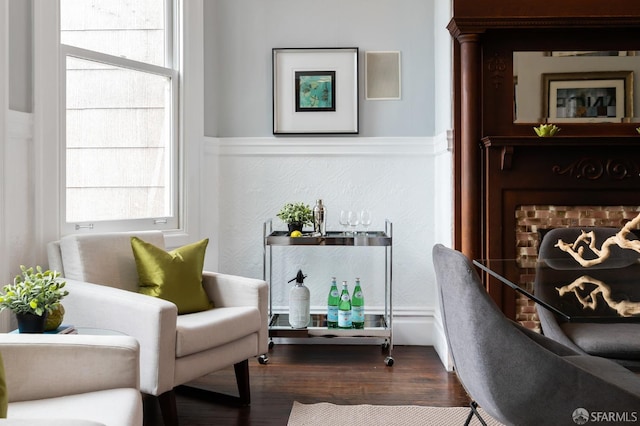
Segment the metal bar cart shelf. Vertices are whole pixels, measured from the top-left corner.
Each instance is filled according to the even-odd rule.
[[[384,361],[387,366],[392,366],[394,362],[392,355],[393,346],[392,333],[392,242],[392,224],[389,220],[385,220],[385,230],[353,234],[331,231],[322,236],[318,234],[304,234],[300,237],[290,237],[287,231],[273,231],[271,218],[264,223],[263,232],[263,279],[269,283],[269,349],[274,347],[273,338],[337,337],[350,338],[368,337],[384,339],[383,348],[389,351]],[[384,312],[380,314],[366,314],[364,329],[350,329],[328,328],[326,322],[326,314],[311,313],[311,325],[303,329],[293,329],[288,321],[288,313],[273,312],[272,295],[272,246],[332,246],[381,247],[385,249],[385,291]],[[259,359],[261,363],[266,363],[269,359],[265,355]]]

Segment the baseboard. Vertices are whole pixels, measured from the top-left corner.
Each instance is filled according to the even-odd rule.
[[[433,346],[441,361],[443,365],[447,371],[453,371],[453,363],[451,358],[444,328],[440,317],[436,316],[437,320],[434,324],[434,342]]]

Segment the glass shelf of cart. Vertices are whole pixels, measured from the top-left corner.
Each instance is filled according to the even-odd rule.
[[[299,337],[310,336],[339,337],[388,337],[390,333],[387,323],[383,315],[369,314],[365,314],[365,325],[364,329],[349,329],[327,328],[326,323],[326,314],[311,314],[311,323],[309,327],[302,329],[296,329],[292,328],[288,321],[288,314],[283,313],[279,314],[273,314],[269,326],[269,333],[271,337]]]
[[[330,231],[324,236],[309,234],[304,234],[300,237],[289,237],[287,231],[272,231],[266,238],[266,245],[296,245],[327,246],[390,246],[392,243],[392,238],[383,231],[373,231],[365,233],[362,232],[355,235],[337,231]]]

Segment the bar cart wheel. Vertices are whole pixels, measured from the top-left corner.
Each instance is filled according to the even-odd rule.
[[[384,363],[385,361],[386,366],[390,367],[394,365],[394,361],[393,357],[389,356],[387,358],[386,356]]]
[[[269,361],[269,357],[265,354],[258,356],[258,360],[259,364],[264,365],[268,363]]]

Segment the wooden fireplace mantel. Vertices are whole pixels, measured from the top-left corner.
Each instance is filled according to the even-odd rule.
[[[640,135],[635,136],[602,136],[590,137],[574,136],[564,137],[560,136],[552,137],[522,136],[491,136],[482,138],[483,148],[497,148],[501,149],[501,159],[500,170],[505,171],[512,169],[513,158],[517,155],[519,148],[537,147],[542,148],[556,148],[563,147],[574,148],[603,147],[604,151],[600,154],[606,159],[608,153],[613,153],[619,148],[627,148],[636,149],[640,144]],[[632,172],[629,170],[625,177],[628,178]]]
[[[448,27],[454,41],[454,153],[455,247],[471,258],[514,258],[516,253],[514,208],[519,205],[544,204],[583,205],[640,205],[640,136],[635,129],[640,123],[561,123],[561,134],[552,138],[538,138],[532,129],[537,123],[514,123],[514,104],[513,53],[517,51],[594,50],[617,50],[640,51],[640,2],[626,1],[604,3],[598,0],[567,0],[547,8],[540,7],[539,0],[523,0],[516,2],[505,0],[454,0],[454,15]],[[494,299],[508,315],[513,316],[514,297],[489,282],[487,288]]]

